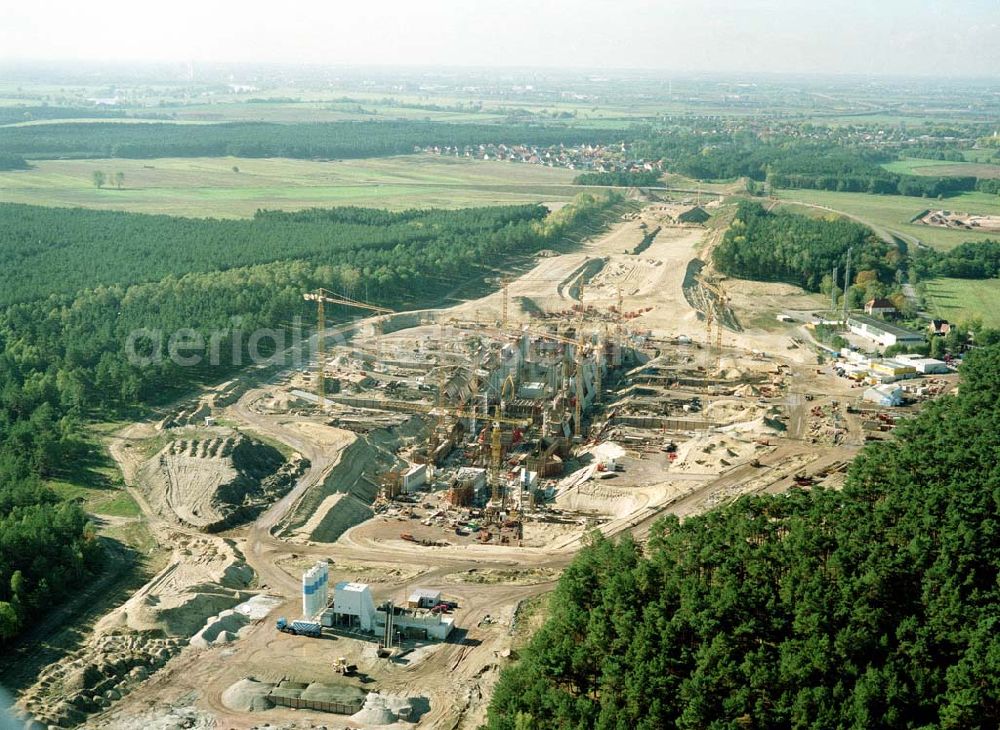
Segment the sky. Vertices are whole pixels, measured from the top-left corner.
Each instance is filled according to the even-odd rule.
[[[41,60],[266,62],[350,65],[656,69],[674,72],[753,72],[1000,77],[1000,0],[594,0],[283,0],[0,0],[0,60]]]

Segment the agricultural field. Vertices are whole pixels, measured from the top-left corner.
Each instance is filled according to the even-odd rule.
[[[965,176],[973,176],[979,178],[1000,178],[1000,165],[986,163],[962,162],[908,158],[883,165],[889,172],[900,174],[912,175],[960,177]]]
[[[388,158],[361,159],[332,162],[268,158],[164,158],[149,160],[109,159],[85,160],[42,160],[34,162],[31,170],[0,173],[0,201],[66,207],[81,207],[201,217],[251,217],[257,209],[294,209],[351,205],[396,209],[437,207],[454,208],[495,204],[568,201],[581,190],[571,184],[575,171],[521,164],[414,155]],[[104,171],[108,180],[102,189],[95,187],[93,172]],[[119,171],[125,176],[121,189],[115,186],[114,177]]]
[[[975,280],[965,279],[944,278],[927,281],[927,296],[929,308],[934,315],[954,322],[961,323],[975,317],[981,318],[985,327],[1000,328],[1000,279]]]
[[[983,214],[1000,215],[1000,196],[975,192],[965,193],[942,200],[892,195],[873,195],[862,193],[846,193],[812,190],[782,190],[777,192],[779,200],[791,203],[796,202],[844,213],[873,226],[900,233],[909,238],[941,250],[949,250],[964,242],[996,238],[996,234],[941,228],[908,222],[925,210],[942,208],[955,211]]]

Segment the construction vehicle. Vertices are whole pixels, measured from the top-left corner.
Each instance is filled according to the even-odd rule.
[[[322,636],[322,629],[321,624],[316,622],[303,620],[295,620],[290,623],[283,617],[279,617],[276,622],[276,627],[278,631],[295,635],[300,635],[309,637],[318,638]]]
[[[333,669],[335,673],[345,676],[351,676],[355,674],[357,670],[357,665],[353,664],[348,664],[346,657],[338,657],[333,663]]]
[[[376,353],[376,360],[381,359],[380,346],[383,321],[382,316],[393,313],[393,310],[357,300],[321,288],[312,292],[304,293],[303,298],[308,301],[315,301],[317,305],[317,386],[316,390],[321,409],[326,407],[324,374],[325,368],[325,307],[327,303],[357,308],[373,312],[380,316],[375,319]]]

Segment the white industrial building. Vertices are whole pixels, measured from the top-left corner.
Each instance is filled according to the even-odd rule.
[[[336,584],[334,590],[334,600],[331,609],[324,613],[324,624],[332,626],[343,626],[368,631],[374,630],[374,619],[376,611],[369,585],[360,583],[343,581]],[[327,619],[330,623],[326,624]]]
[[[427,589],[416,589],[410,596],[411,603],[415,597],[417,605],[413,608],[393,606],[390,602],[376,607],[372,597],[370,585],[346,581],[335,584],[333,605],[322,613],[322,622],[324,626],[344,627],[380,635],[384,633],[389,610],[392,610],[392,624],[394,631],[407,638],[445,640],[454,628],[454,618],[442,612],[433,612],[427,609],[428,601],[433,600],[432,607],[440,603],[441,592]]]
[[[403,480],[402,487],[404,492],[411,492],[416,490],[427,482],[428,471],[427,464],[412,464],[403,475]]]
[[[944,361],[931,358],[927,358],[916,355],[899,355],[895,359],[905,362],[915,368],[916,372],[923,374],[945,374],[951,371],[948,366]]]
[[[317,616],[327,607],[328,597],[328,590],[329,570],[327,561],[319,561],[302,575],[302,613],[304,618],[311,619]]]
[[[890,346],[896,344],[906,345],[911,344],[919,344],[925,341],[924,335],[907,329],[862,315],[851,315],[848,319],[848,326],[851,332],[885,346]]]
[[[863,395],[863,400],[875,403],[879,405],[892,407],[903,405],[903,392],[900,387],[888,384],[872,386],[866,390]]]

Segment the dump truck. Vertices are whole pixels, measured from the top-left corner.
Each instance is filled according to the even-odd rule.
[[[277,619],[276,626],[277,630],[286,633],[317,638],[322,636],[322,628],[320,623],[303,620],[295,620],[290,623],[283,616]]]

